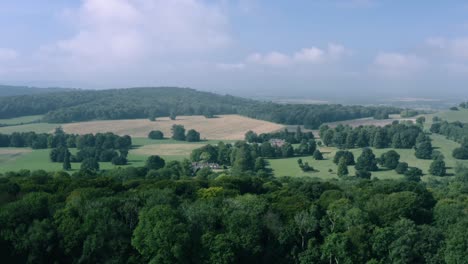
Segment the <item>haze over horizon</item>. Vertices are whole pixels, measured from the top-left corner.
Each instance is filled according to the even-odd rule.
[[[464,1],[439,2],[366,0],[294,1],[238,0],[68,0],[60,1],[6,0],[0,3],[0,84],[67,87],[95,89],[143,86],[174,86],[189,87],[201,90],[247,96],[278,96],[327,98],[353,96],[433,97],[453,97],[468,96],[466,85],[468,77],[468,4]]]

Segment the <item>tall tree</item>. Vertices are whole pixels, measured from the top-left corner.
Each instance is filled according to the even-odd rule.
[[[356,170],[371,171],[378,171],[377,162],[374,154],[370,148],[364,148],[361,155],[358,158],[355,166]]]

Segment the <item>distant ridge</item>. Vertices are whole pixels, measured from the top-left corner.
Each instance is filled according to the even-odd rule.
[[[25,95],[31,95],[42,94],[59,92],[63,92],[76,90],[77,89],[65,88],[54,88],[56,87],[41,88],[25,86],[0,85],[0,97],[10,96]]]

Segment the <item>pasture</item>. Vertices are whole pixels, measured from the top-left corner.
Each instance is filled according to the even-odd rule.
[[[147,119],[121,120],[112,120],[72,123],[61,125],[66,133],[82,134],[104,132],[112,132],[119,135],[129,135],[133,137],[146,137],[151,130],[161,130],[168,138],[171,134],[171,128],[174,124],[183,125],[187,130],[194,129],[198,131],[203,139],[218,140],[243,140],[246,132],[251,130],[257,133],[266,133],[281,130],[284,126],[270,122],[258,120],[237,115],[221,115],[215,118],[206,118],[202,116],[178,116],[176,120],[171,120],[168,118],[159,118],[153,122]]]
[[[34,122],[39,121],[42,117],[42,115],[35,115],[31,116],[26,116],[14,118],[6,119],[0,119],[0,124],[9,125],[16,125]]]
[[[299,176],[318,177],[323,179],[338,178],[336,174],[337,169],[337,165],[333,163],[333,158],[338,149],[333,147],[321,147],[320,149],[325,159],[320,161],[316,161],[311,157],[300,157],[304,162],[308,162],[316,171],[312,172],[303,172],[299,167],[297,163],[298,157],[283,159],[272,159],[268,160],[270,164],[270,168],[273,169],[274,175],[278,177],[285,176]],[[436,150],[441,152],[445,157],[448,175],[453,175],[455,166],[459,163],[468,166],[468,161],[457,160],[452,157],[452,150],[460,145],[459,144],[447,139],[443,136],[439,135],[431,135],[433,145]],[[392,149],[400,153],[400,161],[408,162],[409,166],[421,168],[426,176],[423,178],[435,177],[428,174],[428,171],[432,160],[427,160],[417,159],[414,154],[414,149]],[[372,173],[373,177],[381,179],[393,179],[403,177],[397,174],[392,170],[382,169]],[[377,158],[383,153],[391,150],[391,148],[381,149],[372,149]],[[351,149],[356,160],[361,153],[361,149]],[[355,175],[355,171],[354,166],[348,166],[349,175]],[[330,168],[333,171],[329,172]]]
[[[432,122],[432,117],[437,116],[449,122],[452,122],[459,121],[463,123],[468,123],[468,109],[464,109],[460,108],[459,111],[453,111],[449,110],[435,113],[436,114],[431,114],[426,116],[426,118],[428,122]]]

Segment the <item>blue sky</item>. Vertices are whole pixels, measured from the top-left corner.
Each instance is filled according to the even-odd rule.
[[[183,86],[212,91],[246,95],[283,95],[312,97],[332,94],[337,97],[352,94],[385,94],[402,97],[429,96],[468,96],[468,2],[461,1],[314,0],[293,1],[231,0],[72,0],[50,1],[26,0],[2,0],[0,4],[0,83],[45,86],[59,86],[93,88],[107,88],[137,86]]]

